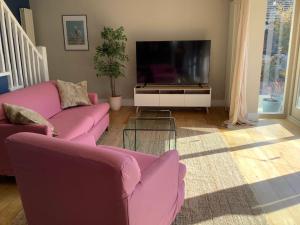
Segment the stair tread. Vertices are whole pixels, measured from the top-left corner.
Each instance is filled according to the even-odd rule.
[[[10,91],[14,91],[25,87],[22,85],[18,85],[20,86],[15,86],[11,88],[9,88]]]
[[[12,75],[11,74],[10,72],[0,72],[0,77]]]

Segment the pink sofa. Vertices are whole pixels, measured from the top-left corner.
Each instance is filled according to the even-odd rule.
[[[43,135],[31,133],[19,133],[7,138],[7,145],[12,162],[26,215],[29,224],[58,225],[162,225],[170,225],[183,204],[184,196],[184,178],[186,171],[185,166],[179,163],[179,158],[176,151],[170,151],[159,157],[107,146],[93,146],[81,144],[55,138],[50,138]]]
[[[7,151],[4,145],[4,140],[9,136],[15,133],[22,132],[31,132],[52,136],[52,132],[46,126],[32,125],[14,125],[9,123],[6,119],[2,107],[2,103],[9,103],[23,106],[38,112],[46,118],[55,127],[58,134],[57,138],[74,141],[87,143],[95,145],[95,142],[107,128],[109,124],[109,105],[105,103],[103,104],[98,104],[97,94],[93,93],[89,94],[90,99],[93,105],[73,108],[62,110],[58,91],[54,82],[47,82],[41,84],[22,89],[12,92],[0,95],[0,175],[6,175],[10,176],[14,175],[10,162]]]

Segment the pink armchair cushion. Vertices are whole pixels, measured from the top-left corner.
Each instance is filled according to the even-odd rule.
[[[59,138],[70,140],[76,138],[76,137],[89,132],[92,128],[102,120],[109,110],[109,105],[106,103],[102,104],[98,104],[89,106],[84,106],[72,108],[63,111],[48,120],[55,128]]]
[[[7,103],[22,106],[28,108],[37,112],[47,119],[53,116],[61,111],[60,100],[56,86],[51,82],[46,82],[26,88],[17,90],[15,91],[0,95],[0,120],[6,119],[5,116],[2,105],[3,103]]]
[[[123,152],[132,156],[136,159],[138,163],[141,170],[142,171],[147,168],[160,157],[153,155],[151,155],[147,154],[130,150],[120,148],[111,146],[98,145],[98,147],[102,149],[103,150],[111,150],[116,151]],[[180,163],[179,164],[179,173],[178,180],[181,181],[183,180],[186,174],[186,167],[184,164]]]
[[[152,155],[151,155],[143,153],[130,150],[120,148],[111,146],[98,145],[98,149],[99,148],[105,151],[113,151],[122,152],[132,156],[136,159],[138,163],[141,170],[142,171],[143,171],[147,168],[160,157]]]

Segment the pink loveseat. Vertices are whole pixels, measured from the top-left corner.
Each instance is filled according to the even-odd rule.
[[[14,175],[4,142],[7,137],[15,133],[22,132],[30,132],[37,133],[49,136],[52,136],[52,131],[47,126],[33,125],[18,125],[10,124],[6,119],[3,110],[2,103],[8,103],[26,107],[38,112],[46,118],[52,124],[53,124],[58,134],[57,138],[68,140],[93,144],[95,145],[95,142],[107,128],[109,124],[109,105],[106,103],[102,104],[98,104],[97,94],[93,93],[89,94],[90,99],[93,105],[73,108],[62,110],[58,90],[54,82],[47,82],[1,95],[0,96],[0,175],[6,175],[10,176]]]
[[[12,162],[26,215],[29,224],[58,225],[170,225],[183,204],[184,196],[184,178],[186,171],[185,166],[179,163],[179,158],[176,151],[170,151],[159,157],[108,146],[96,146],[85,145],[32,133],[19,133],[7,138],[7,145]]]

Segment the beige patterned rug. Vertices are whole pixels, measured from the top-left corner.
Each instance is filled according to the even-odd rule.
[[[239,172],[230,154],[222,137],[217,128],[211,127],[198,128],[192,125],[187,127],[182,126],[177,129],[177,148],[181,157],[181,161],[187,166],[186,187],[186,191],[185,202],[181,212],[177,217],[173,225],[224,225],[262,225],[267,224],[261,211],[254,207],[258,205],[251,190],[250,186],[246,184]],[[148,133],[139,133],[137,144],[139,151],[147,152],[158,155],[168,150],[169,146],[168,139],[168,134],[153,132]],[[122,146],[122,127],[113,127],[108,134],[104,135],[98,143],[118,146]],[[13,225],[26,225],[23,212],[21,212],[16,219]]]

